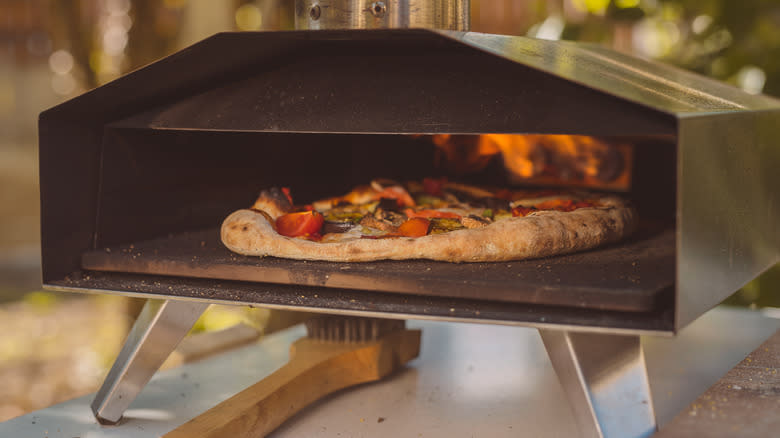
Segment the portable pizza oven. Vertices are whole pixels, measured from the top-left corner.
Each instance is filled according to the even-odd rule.
[[[338,29],[311,31],[222,33],[40,114],[43,282],[46,289],[118,294],[159,299],[149,301],[93,406],[99,419],[114,423],[209,303],[245,304],[337,314],[524,325],[539,329],[585,433],[638,437],[656,428],[638,335],[675,333],[780,260],[780,101],[756,95],[662,64],[634,58],[593,45],[438,29]],[[298,199],[309,200],[344,192],[379,175],[402,180],[442,174],[432,134],[563,134],[593,136],[605,142],[631,146],[631,181],[624,191],[638,209],[641,223],[636,234],[622,242],[591,251],[557,257],[501,263],[453,264],[421,260],[362,263],[330,263],[244,257],[229,252],[219,243],[218,226],[231,211],[249,206],[262,187],[289,186]],[[313,28],[330,17],[332,3],[297,2],[302,27]],[[397,2],[375,2],[361,27],[383,27]],[[489,166],[469,180],[507,184],[504,170]],[[469,26],[455,11],[444,15],[456,30]]]

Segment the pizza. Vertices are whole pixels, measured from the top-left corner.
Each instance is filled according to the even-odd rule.
[[[480,262],[518,260],[551,256],[585,250],[620,240],[632,233],[636,224],[636,211],[620,196],[581,191],[515,190],[477,187],[441,179],[427,178],[421,181],[401,183],[387,179],[375,179],[368,185],[356,187],[346,194],[321,200],[305,205],[296,205],[288,188],[263,189],[252,208],[235,211],[224,220],[221,229],[221,240],[230,251],[249,256],[269,256],[293,259],[344,262],[360,262],[382,260],[426,259],[451,262]]]

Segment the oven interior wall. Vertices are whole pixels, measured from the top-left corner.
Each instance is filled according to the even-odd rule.
[[[401,179],[413,179],[426,174],[433,162],[433,147],[423,140],[399,135],[334,135],[212,132],[119,129],[108,132],[105,136],[97,222],[97,247],[158,237],[172,233],[217,227],[231,211],[251,206],[261,189],[274,186],[289,187],[297,203],[305,203],[321,198],[348,191],[354,183],[367,183],[379,174]]]
[[[226,132],[114,128],[106,131],[103,147],[95,242],[96,248],[165,236],[169,234],[216,227],[232,211],[250,206],[261,189],[274,186],[290,187],[296,203],[307,203],[317,199],[347,192],[356,184],[365,184],[375,177],[386,177],[401,180],[443,175],[444,170],[435,166],[436,149],[428,136],[357,134],[311,134]],[[644,137],[618,140],[634,144],[633,185],[628,197],[633,200],[643,221],[653,223],[655,228],[674,227],[676,158],[673,139]],[[507,177],[499,161],[478,173],[457,178],[466,182],[499,185],[506,185]]]

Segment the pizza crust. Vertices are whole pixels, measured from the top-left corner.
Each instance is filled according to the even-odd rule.
[[[231,214],[222,224],[221,237],[225,246],[232,251],[249,256],[270,256],[294,259],[342,262],[362,262],[389,259],[395,260],[424,259],[452,262],[480,262],[517,260],[543,257],[585,250],[620,240],[634,231],[636,224],[636,212],[618,197],[604,197],[599,200],[600,207],[581,208],[570,212],[550,211],[539,211],[528,216],[503,219],[481,228],[460,230],[414,238],[402,237],[378,239],[360,239],[326,243],[282,236],[274,230],[271,216],[252,210],[240,210]]]

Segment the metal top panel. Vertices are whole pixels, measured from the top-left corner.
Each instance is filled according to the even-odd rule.
[[[345,50],[353,50],[353,55],[382,54],[396,56],[400,53],[415,54],[473,48],[545,73],[666,114],[755,110],[780,107],[780,101],[763,95],[751,95],[735,87],[661,63],[644,60],[594,45],[573,42],[540,40],[526,37],[443,30],[417,29],[341,29],[337,30],[266,32],[232,32],[220,33],[42,113],[42,117],[55,116],[65,118],[91,117],[93,122],[116,120],[149,108],[209,89],[231,80],[246,78],[247,68],[273,68],[292,59],[301,59],[320,53],[323,48],[336,45]],[[517,82],[517,88],[535,89],[534,84]]]
[[[752,95],[730,85],[662,63],[646,60],[611,50],[598,45],[563,41],[551,41],[519,36],[508,36],[472,32],[436,31],[442,35],[455,39],[471,46],[595,89],[666,113],[673,114],[767,109],[780,107],[780,101],[764,95]]]
[[[431,28],[467,31],[470,25],[470,0],[386,0],[382,1],[362,0],[295,0],[295,29],[331,29],[360,28],[364,29],[385,28]]]

